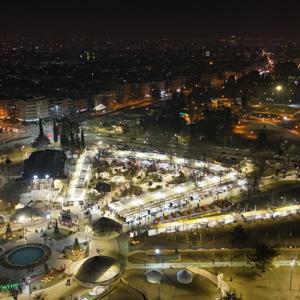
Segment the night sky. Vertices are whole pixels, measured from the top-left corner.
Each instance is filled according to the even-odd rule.
[[[194,1],[189,0],[179,1],[162,0],[158,1],[114,0],[105,1],[101,0],[95,1],[42,0],[38,1],[26,0],[9,0],[0,2],[0,33],[26,33],[48,37],[65,36],[81,36],[88,35],[92,37],[104,38],[141,39],[166,37],[174,39],[197,38],[217,38],[233,34],[250,37],[285,38],[299,39],[300,17],[299,18],[300,1],[273,1],[255,0],[251,1],[245,0],[209,1],[198,0]]]

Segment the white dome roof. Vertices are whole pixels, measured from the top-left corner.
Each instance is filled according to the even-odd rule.
[[[92,233],[93,235],[98,236],[109,238],[117,237],[121,233],[122,229],[122,225],[116,221],[112,219],[106,217],[102,217],[92,223],[89,227],[89,229]]]
[[[118,262],[114,258],[107,256],[95,256],[89,258],[83,262],[78,271],[75,278],[78,282],[84,286],[92,287],[99,285],[107,285],[111,283],[117,276],[120,272],[120,266]]]
[[[163,276],[161,272],[157,270],[151,270],[146,273],[146,278],[149,283],[155,283],[153,284],[159,283],[162,279]]]
[[[187,284],[191,283],[193,279],[193,274],[189,271],[184,269],[179,271],[178,270],[177,276],[177,280],[178,282],[183,284]]]

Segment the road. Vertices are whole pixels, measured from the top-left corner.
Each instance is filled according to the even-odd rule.
[[[189,268],[226,268],[230,267],[234,268],[247,267],[253,267],[246,261],[223,261],[217,262],[219,261],[211,262],[213,261],[190,262],[179,262],[173,263],[165,262],[162,258],[162,262],[158,263],[146,263],[136,264],[128,262],[125,269],[170,269],[174,268],[178,269]],[[276,261],[276,259],[273,263],[275,267],[291,267],[291,260],[284,260]]]

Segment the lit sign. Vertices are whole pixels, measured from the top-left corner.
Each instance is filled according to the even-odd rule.
[[[13,283],[9,284],[0,284],[0,291],[8,291],[14,289],[19,289],[21,287],[20,283]]]

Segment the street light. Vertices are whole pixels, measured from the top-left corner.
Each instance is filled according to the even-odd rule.
[[[23,152],[25,148],[25,147],[23,144],[20,148],[21,160],[23,160]]]
[[[295,267],[297,263],[295,259],[293,258],[291,263],[291,267],[290,280],[290,292],[292,288],[292,280],[294,267]]]
[[[282,90],[283,89],[281,85],[277,85],[276,87],[277,95],[277,100],[279,100],[279,95]]]

